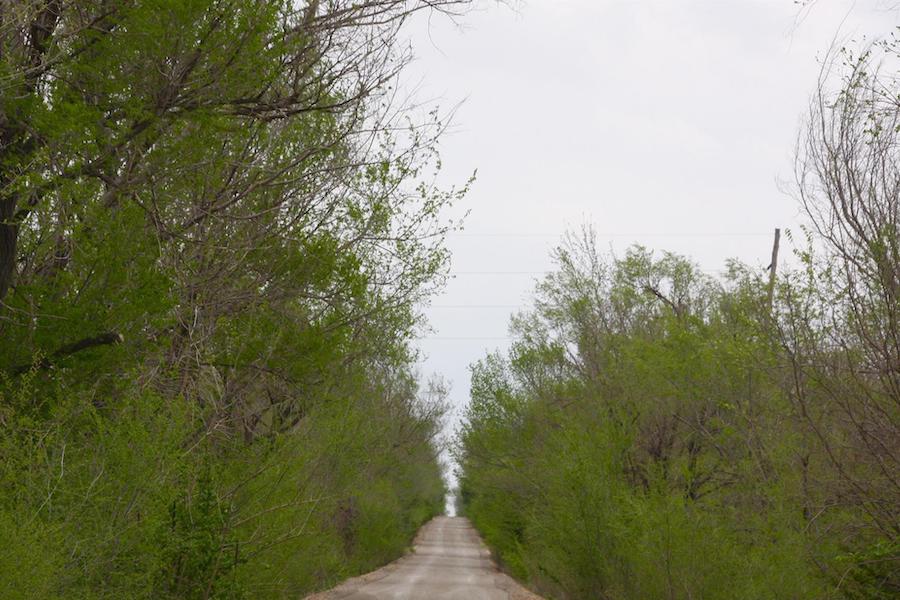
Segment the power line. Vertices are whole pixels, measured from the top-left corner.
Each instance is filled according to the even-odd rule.
[[[415,339],[420,340],[429,340],[452,341],[506,341],[514,339],[508,336],[500,337],[476,336],[424,336]]]
[[[543,275],[555,272],[547,269],[546,271],[455,271],[448,273],[451,275]]]
[[[719,233],[709,232],[657,233],[596,233],[596,237],[607,238],[619,238],[623,237],[636,238],[650,238],[713,237],[769,237],[771,233],[753,232],[723,232]],[[494,232],[487,232],[483,233],[448,233],[446,237],[469,238],[481,237],[486,238],[552,238],[559,239],[563,238],[563,233],[516,233]]]
[[[483,275],[487,276],[502,275],[545,275],[559,272],[554,270],[532,271],[452,271],[447,274],[452,276],[459,275]],[[713,274],[720,275],[726,273],[727,269],[699,269],[700,272],[707,274]]]
[[[518,305],[506,304],[458,304],[452,305],[449,304],[445,305],[432,305],[426,308],[454,309],[465,308],[502,309],[509,309],[522,308],[526,305],[516,304]]]

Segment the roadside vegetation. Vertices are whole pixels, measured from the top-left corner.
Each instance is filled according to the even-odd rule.
[[[893,39],[856,56],[844,50],[814,96],[798,149],[796,193],[807,227],[787,237],[795,249],[794,268],[780,268],[771,288],[769,273],[730,261],[724,277],[710,277],[685,257],[633,247],[623,257],[600,253],[589,229],[569,236],[554,253],[556,269],[537,286],[533,308],[512,319],[513,344],[507,354],[491,354],[472,366],[471,404],[459,437],[460,509],[474,522],[507,570],[553,599],[819,598],[886,599],[900,597],[900,149],[900,89],[896,77],[898,46]]]
[[[398,37],[403,21],[418,9],[453,11],[466,1],[35,0],[0,4],[0,594],[1,598],[293,598],[385,563],[402,553],[420,525],[443,510],[444,487],[435,443],[443,411],[441,385],[419,382],[411,342],[422,321],[417,306],[443,282],[447,266],[444,209],[466,190],[436,190],[437,141],[443,127],[437,113],[421,118],[395,97],[396,76],[410,59]]]

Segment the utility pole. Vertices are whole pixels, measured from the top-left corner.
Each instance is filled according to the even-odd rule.
[[[770,314],[772,310],[774,298],[774,292],[776,280],[777,265],[780,237],[780,228],[775,228],[774,241],[772,250],[771,261],[769,268],[769,280],[767,302]]]

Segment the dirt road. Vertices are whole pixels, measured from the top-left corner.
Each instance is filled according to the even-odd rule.
[[[416,599],[439,600],[542,600],[537,596],[530,593],[507,576],[499,572],[490,559],[488,551],[467,519],[457,517],[438,517],[424,526],[417,536],[413,552],[373,573],[349,580],[332,591],[311,597],[307,600],[387,600]]]

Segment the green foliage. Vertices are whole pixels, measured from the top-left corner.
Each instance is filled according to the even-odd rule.
[[[669,254],[658,259],[641,247],[632,248],[623,258],[606,260],[596,252],[590,233],[556,252],[558,269],[540,284],[534,309],[513,319],[514,342],[508,356],[490,355],[472,367],[472,399],[457,450],[461,471],[461,508],[482,532],[504,566],[552,598],[837,598],[888,597],[896,549],[883,541],[867,543],[866,513],[830,504],[813,514],[826,490],[814,482],[825,465],[797,419],[785,356],[765,303],[765,286],[747,269],[735,263],[722,284],[707,278],[686,259]],[[857,532],[848,555],[833,531],[850,525]]]
[[[443,282],[447,262],[445,209],[466,190],[438,190],[426,180],[440,167],[435,147],[442,125],[436,112],[421,120],[389,101],[392,82],[409,58],[394,41],[409,12],[450,2],[222,2],[211,0],[29,2],[0,13],[0,372],[0,598],[246,598],[299,596],[387,562],[403,553],[419,526],[442,510],[443,485],[434,442],[442,407],[421,400],[410,342],[422,322],[416,306]]]
[[[3,502],[0,506],[0,539],[5,540],[0,561],[4,566],[2,597],[26,597],[41,584],[40,598],[237,598],[301,594],[378,566],[402,554],[418,527],[442,510],[444,488],[431,446],[420,435],[400,432],[406,428],[426,430],[435,424],[416,420],[388,423],[376,389],[369,388],[373,401],[343,400],[317,408],[299,429],[288,435],[246,443],[197,439],[196,427],[202,408],[150,394],[120,397],[117,406],[99,408],[79,398],[56,403],[53,413],[38,421],[29,412],[28,402],[19,412],[10,409],[29,394],[24,383],[8,384],[2,395],[5,425],[1,438]]]

